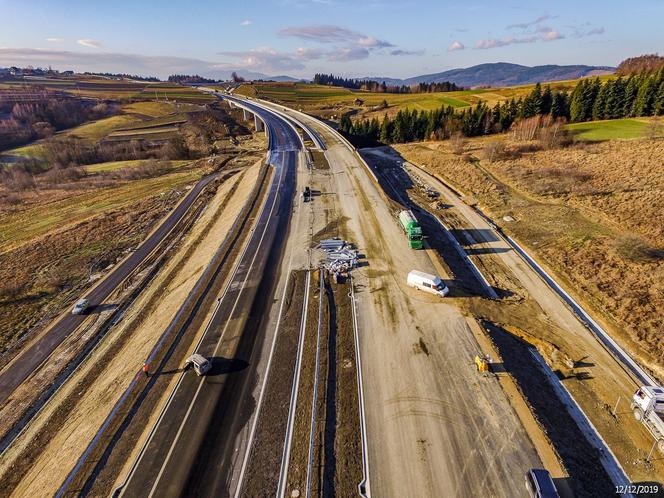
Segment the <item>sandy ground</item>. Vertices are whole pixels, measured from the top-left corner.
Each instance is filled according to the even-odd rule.
[[[127,313],[118,329],[110,333],[99,348],[76,376],[83,375],[87,369],[97,368],[94,359],[102,354],[119,334],[137,318],[141,318],[141,326],[126,343],[111,363],[105,364],[97,382],[83,396],[58,433],[54,435],[38,459],[13,492],[14,496],[36,496],[54,493],[88,443],[116,400],[141,366],[145,358],[159,336],[171,321],[180,304],[191,289],[241,209],[247,196],[255,182],[259,167],[258,163],[243,173],[239,173],[222,185],[191,231],[178,253]],[[76,377],[63,388],[5,457],[0,465],[0,472],[11,471],[12,462],[23,446],[30,443],[32,435],[49,416],[60,400],[76,388]],[[149,315],[143,316],[145,305],[156,292],[162,296],[157,305],[148,311]],[[237,188],[221,212],[220,208],[236,182]]]
[[[403,235],[386,202],[352,153],[324,131],[329,148],[326,154],[331,166],[330,182],[323,191],[334,192],[341,218],[348,218],[347,225],[340,230],[366,257],[368,265],[355,271],[359,312],[365,396],[368,423],[370,479],[373,496],[514,496],[523,493],[523,475],[526,469],[541,463],[526,433],[497,381],[478,377],[471,358],[480,349],[454,299],[442,300],[416,292],[405,285],[406,273],[414,268],[434,272],[435,267],[425,251],[413,251],[408,249]]]

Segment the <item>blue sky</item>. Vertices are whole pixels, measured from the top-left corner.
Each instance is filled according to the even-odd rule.
[[[614,65],[629,56],[664,51],[664,0],[639,0],[631,3],[615,0],[559,0],[555,2],[494,0],[437,1],[353,0],[294,0],[234,1],[208,0],[169,2],[161,0],[118,0],[101,2],[94,0],[0,0],[0,66],[29,65],[93,71],[102,70],[167,76],[172,73],[197,73],[207,76],[226,76],[231,70],[310,77],[318,71],[351,76],[381,76],[404,77],[491,62],[505,61],[528,65],[551,64]]]

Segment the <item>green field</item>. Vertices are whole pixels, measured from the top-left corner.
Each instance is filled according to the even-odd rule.
[[[89,191],[52,202],[36,205],[27,209],[4,215],[0,231],[0,251],[5,251],[35,237],[45,234],[54,229],[74,224],[105,212],[124,208],[140,200],[159,195],[174,188],[180,188],[200,178],[201,169],[184,169],[174,171],[168,174],[139,181],[124,182],[112,187]]]
[[[598,121],[571,124],[567,126],[568,130],[579,140],[594,141],[602,141],[616,139],[627,139],[640,138],[646,136],[653,128],[653,123],[660,123],[660,126],[664,126],[664,121],[660,119],[636,118],[623,119]],[[657,135],[663,135],[661,127]]]
[[[303,83],[256,82],[251,84],[243,84],[235,92],[242,95],[260,98],[283,103],[285,105],[301,109],[323,117],[334,117],[354,109],[364,118],[381,117],[385,114],[392,116],[402,109],[426,111],[436,109],[444,105],[462,108],[478,104],[481,101],[491,106],[501,102],[526,95],[533,89],[534,84],[497,88],[481,88],[450,92],[405,94],[375,93],[338,87]],[[579,80],[571,80],[547,83],[553,89],[571,91]],[[385,100],[389,107],[385,109],[377,107]],[[359,98],[365,102],[359,106],[353,102]],[[602,81],[614,76],[609,75],[600,77]]]
[[[139,166],[147,160],[127,160],[125,161],[114,161],[89,165],[84,167],[88,174],[94,174],[108,172],[123,169],[127,169]],[[159,163],[168,162],[170,168],[178,168],[190,162],[187,160],[172,160],[168,161],[161,161]]]
[[[186,116],[181,110],[200,110],[200,106],[188,104],[179,104],[172,102],[138,102],[124,105],[122,109],[123,113],[80,125],[57,133],[56,137],[76,137],[92,144],[108,138],[116,140],[123,140],[134,138],[169,139],[178,131],[178,125],[186,121]],[[41,145],[38,141],[28,145],[9,150],[4,153],[9,156],[32,157],[40,157]]]

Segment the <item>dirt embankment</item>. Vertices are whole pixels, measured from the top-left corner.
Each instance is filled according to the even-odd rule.
[[[501,356],[503,369],[509,373],[516,382],[531,411],[556,451],[562,464],[569,474],[569,478],[563,478],[575,497],[580,498],[600,498],[612,495],[615,491],[610,478],[602,467],[597,450],[590,445],[583,434],[558,398],[553,388],[528,350],[533,347],[497,326],[484,322],[491,340]]]
[[[480,159],[488,139],[468,141],[465,156],[453,154],[447,142],[399,145],[394,147],[405,159],[421,166],[466,194],[468,203],[478,202],[505,230],[527,246],[557,274],[558,278],[583,301],[603,313],[605,323],[619,335],[628,349],[662,376],[664,372],[664,344],[659,333],[664,326],[662,311],[664,307],[664,236],[662,230],[664,226],[664,176],[656,158],[664,156],[664,141],[659,139],[605,142],[601,144],[573,146],[567,149],[526,152],[491,162]],[[502,222],[503,216],[511,216],[515,222]]]

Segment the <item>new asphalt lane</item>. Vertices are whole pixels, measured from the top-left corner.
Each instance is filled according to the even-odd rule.
[[[270,160],[274,171],[263,208],[238,264],[220,300],[197,351],[212,359],[213,369],[210,375],[198,378],[192,371],[184,372],[121,491],[123,496],[230,496],[235,490],[231,477],[234,464],[235,441],[239,428],[245,424],[254,409],[254,400],[248,393],[256,381],[255,356],[261,333],[261,320],[271,299],[273,274],[277,270],[286,236],[294,194],[297,160],[302,144],[297,133],[284,119],[251,104],[243,103],[264,119],[270,142]],[[229,365],[243,365],[242,369],[228,368]]]

